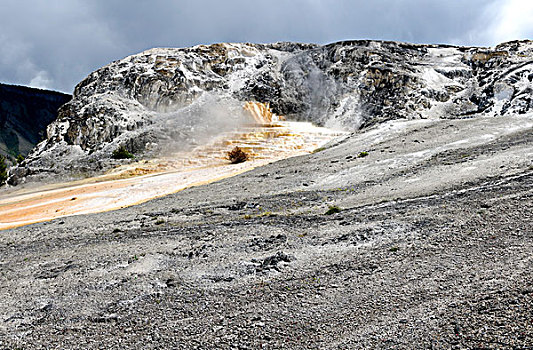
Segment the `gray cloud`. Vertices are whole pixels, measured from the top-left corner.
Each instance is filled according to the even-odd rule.
[[[71,92],[75,84],[92,71],[112,61],[152,47],[180,47],[218,42],[259,42],[292,41],[323,43],[349,39],[372,39],[395,40],[423,43],[449,43],[465,45],[494,45],[503,40],[532,37],[533,29],[529,19],[533,17],[533,9],[528,0],[372,0],[278,0],[262,1],[240,0],[158,0],[134,2],[125,0],[3,0],[0,15],[0,81],[48,88]]]

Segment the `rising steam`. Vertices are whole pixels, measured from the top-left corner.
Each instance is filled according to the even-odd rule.
[[[153,156],[162,155],[168,155],[177,152],[182,152],[187,151],[195,147],[206,143],[222,134],[236,130],[250,122],[250,115],[244,111],[242,102],[230,98],[217,96],[205,93],[190,105],[173,112],[162,113],[158,113],[154,119],[155,123],[143,130],[154,135],[156,140],[152,146],[156,154],[152,154]]]

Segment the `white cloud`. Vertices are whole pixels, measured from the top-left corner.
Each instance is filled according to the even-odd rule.
[[[53,85],[53,81],[49,76],[49,74],[45,71],[39,71],[36,76],[34,76],[32,80],[29,82],[29,86],[36,87],[36,88],[49,89],[54,86]]]
[[[498,0],[485,8],[475,28],[466,34],[466,41],[488,46],[494,46],[503,42],[522,39],[533,39],[533,2],[530,0]]]
[[[496,22],[494,28],[491,29],[490,34],[493,43],[500,43],[506,41],[531,38],[533,34],[533,2],[530,0],[510,0],[506,1],[501,1],[496,16]]]

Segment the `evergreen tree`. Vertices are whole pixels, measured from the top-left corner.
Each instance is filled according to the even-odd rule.
[[[0,155],[0,186],[4,184],[7,179],[7,166],[5,161],[6,159],[4,156]]]

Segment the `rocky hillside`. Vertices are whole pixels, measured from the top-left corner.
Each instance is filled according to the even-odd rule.
[[[393,119],[448,118],[469,118],[473,116],[500,116],[526,113],[533,110],[533,41],[517,41],[502,44],[490,49],[436,45],[417,45],[393,42],[369,41],[347,41],[322,46],[307,44],[281,43],[264,45],[256,44],[219,44],[180,49],[152,49],[112,63],[92,73],[76,87],[73,99],[61,108],[58,119],[48,127],[48,138],[35,148],[22,166],[11,170],[9,183],[16,184],[29,177],[54,174],[87,175],[107,169],[115,164],[109,155],[121,145],[139,155],[150,156],[164,148],[164,143],[184,144],[201,135],[220,130],[222,121],[236,114],[244,101],[269,102],[275,113],[294,119],[311,121],[319,125],[355,130]]]
[[[70,100],[71,96],[58,92],[4,84],[0,84],[0,155],[3,155],[13,160],[19,155],[26,156],[37,143],[45,139],[47,126],[56,119],[59,107]]]

